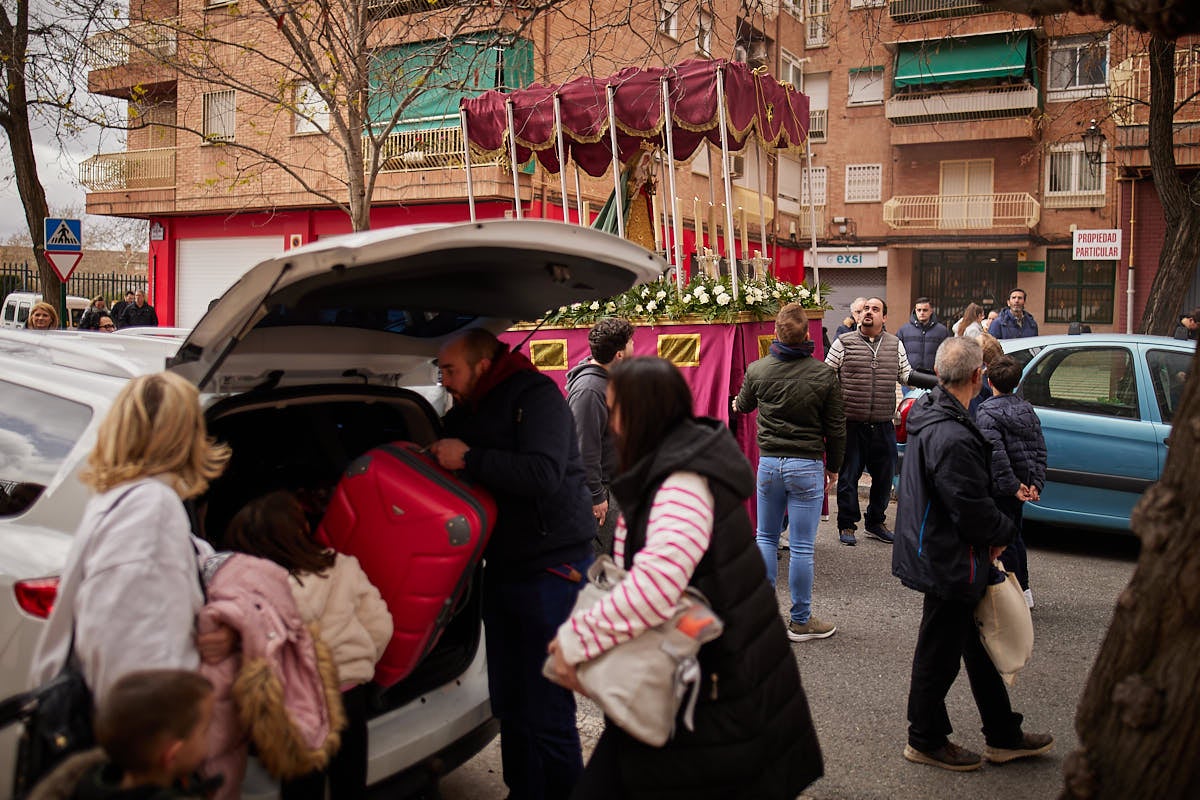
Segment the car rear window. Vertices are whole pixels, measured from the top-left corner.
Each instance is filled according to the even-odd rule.
[[[6,381],[0,381],[0,516],[9,516],[21,513],[33,505],[58,471],[90,421],[93,413],[89,406]]]

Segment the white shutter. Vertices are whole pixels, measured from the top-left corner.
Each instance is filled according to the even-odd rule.
[[[211,301],[220,296],[253,266],[264,260],[280,255],[284,250],[284,236],[232,237],[216,239],[186,239],[178,241],[176,277],[176,326],[191,328],[204,316]]]

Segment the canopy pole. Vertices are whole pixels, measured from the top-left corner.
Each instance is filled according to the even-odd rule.
[[[610,141],[612,156],[612,162],[614,189],[614,198],[616,206],[618,227],[618,234],[621,238],[625,237],[624,205],[623,190],[621,184],[620,165],[617,141],[617,129],[615,121],[615,87],[607,84],[606,88]]]
[[[682,296],[683,288],[683,261],[682,228],[680,217],[681,210],[677,205],[676,195],[677,189],[676,185],[675,160],[673,142],[673,126],[669,82],[665,75],[660,80],[660,90],[662,94],[664,115],[664,134],[668,163],[669,192],[673,224],[672,229],[674,248],[673,247],[676,270],[676,290]],[[698,249],[701,243],[697,241],[696,246]]]
[[[574,163],[574,181],[577,205],[579,213],[579,224],[586,227],[591,225],[591,220],[584,218],[584,204],[581,191],[578,165]]]
[[[818,259],[816,254],[817,238],[815,203],[815,197],[812,184],[813,176],[811,139],[806,139],[805,143],[807,159],[807,182],[810,211],[810,224],[812,265],[814,277],[814,287],[815,299],[818,304],[821,302]]]
[[[727,256],[730,270],[732,294],[734,301],[739,298],[739,283],[738,266],[735,254],[733,229],[734,230],[732,203],[732,184],[728,168],[729,158],[728,135],[726,116],[726,105],[723,81],[724,77],[724,65],[716,67],[717,109],[721,142],[721,165],[725,194],[725,239]]]
[[[564,219],[564,223],[569,223],[569,202],[565,172],[566,157],[562,129],[560,95],[556,92],[554,96],[554,110],[557,146],[557,153],[559,164],[559,170],[560,186]]]
[[[515,218],[519,220],[523,219],[520,197],[515,137],[514,104],[512,98],[506,100],[506,111],[509,130],[509,142],[510,164],[512,172],[514,195]]]
[[[473,180],[470,153],[470,144],[468,134],[468,127],[467,112],[465,108],[460,108],[460,122],[463,141],[463,151],[470,221],[476,222],[476,209],[473,191]]]
[[[759,253],[759,258],[765,258],[767,255],[767,235],[765,223],[764,182],[764,174],[762,168],[762,147],[756,142],[755,148],[757,180],[757,184],[759,200],[760,234],[760,243],[761,249]],[[755,262],[753,263],[760,264],[765,262]]]

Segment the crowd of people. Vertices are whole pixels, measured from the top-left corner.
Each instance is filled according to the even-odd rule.
[[[155,308],[148,303],[145,291],[132,289],[125,292],[124,299],[117,302],[109,310],[106,298],[102,295],[95,296],[81,315],[78,324],[78,329],[111,333],[121,328],[144,327],[157,327],[159,322]],[[30,330],[54,330],[59,328],[61,322],[58,310],[49,303],[40,300],[31,307],[25,326]]]
[[[446,343],[437,359],[454,404],[429,452],[439,465],[490,489],[498,508],[481,591],[492,711],[500,722],[503,777],[512,798],[793,798],[824,772],[821,749],[790,642],[830,638],[837,628],[813,614],[814,548],[823,497],[836,480],[839,540],[855,546],[858,522],[869,537],[894,545],[893,572],[926,598],[911,679],[906,759],[955,770],[1045,753],[1053,737],[1023,732],[1000,678],[980,644],[971,613],[995,556],[1029,579],[1019,544],[1020,504],[1041,492],[1045,459],[1013,388],[1021,372],[999,354],[986,362],[994,380],[981,402],[985,370],[981,308],[970,306],[951,334],[921,297],[897,336],[886,331],[887,305],[881,297],[856,299],[850,325],[834,339],[823,363],[815,358],[806,312],[794,303],[779,310],[769,354],[749,366],[731,409],[759,413],[757,475],[724,423],[696,416],[691,392],[679,369],[663,359],[633,356],[633,327],[624,320],[603,320],[589,332],[590,357],[570,371],[567,397],[524,356],[482,329],[471,329]],[[97,699],[97,733],[126,725],[138,713],[140,744],[98,736],[102,751],[59,768],[54,785],[161,786],[172,797],[237,797],[247,755],[247,732],[233,707],[250,702],[268,718],[290,697],[312,713],[279,718],[280,747],[254,739],[259,757],[282,779],[285,798],[357,796],[365,786],[367,749],[364,689],[394,629],[387,608],[355,560],[316,543],[297,497],[280,491],[252,500],[232,518],[221,554],[193,533],[183,501],[201,496],[224,468],[230,451],[208,437],[195,387],[172,374],[135,378],[119,395],[101,426],[85,479],[94,492],[72,545],[57,602],[36,653],[33,680],[43,683],[74,662]],[[609,722],[585,767],[576,721],[577,669],[672,617],[689,586],[701,591],[724,624],[722,636],[702,647],[693,726],[679,726],[665,746],[651,747]],[[944,700],[963,659],[980,708],[988,747],[982,757],[951,744]],[[911,463],[902,476],[895,530],[885,520],[896,458],[896,383],[929,388],[909,416]],[[619,586],[593,607],[574,607],[596,554],[608,554],[627,571]],[[285,686],[249,695],[236,687],[243,664],[286,657]],[[990,329],[1003,336],[1037,328],[1018,288]],[[789,607],[781,612],[775,596],[779,538],[787,530]],[[133,709],[133,699],[172,696],[174,713]],[[864,470],[873,477],[865,516],[856,486]],[[154,311],[135,295],[122,318]],[[286,656],[265,641],[287,640]]]

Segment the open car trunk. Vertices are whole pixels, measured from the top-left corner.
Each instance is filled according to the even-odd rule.
[[[217,403],[208,412],[209,433],[232,448],[230,465],[199,503],[205,537],[219,550],[223,548],[225,532],[230,520],[245,503],[266,493],[280,489],[295,492],[310,513],[310,525],[315,529],[341,476],[350,462],[377,445],[404,440],[426,445],[440,436],[440,422],[426,399],[412,390],[369,386],[315,386],[249,393]],[[470,665],[479,644],[481,611],[478,590],[481,568],[477,568],[468,589],[434,649],[425,657],[412,674],[382,693],[372,713],[382,713],[459,676]],[[393,616],[404,612],[391,608]]]

